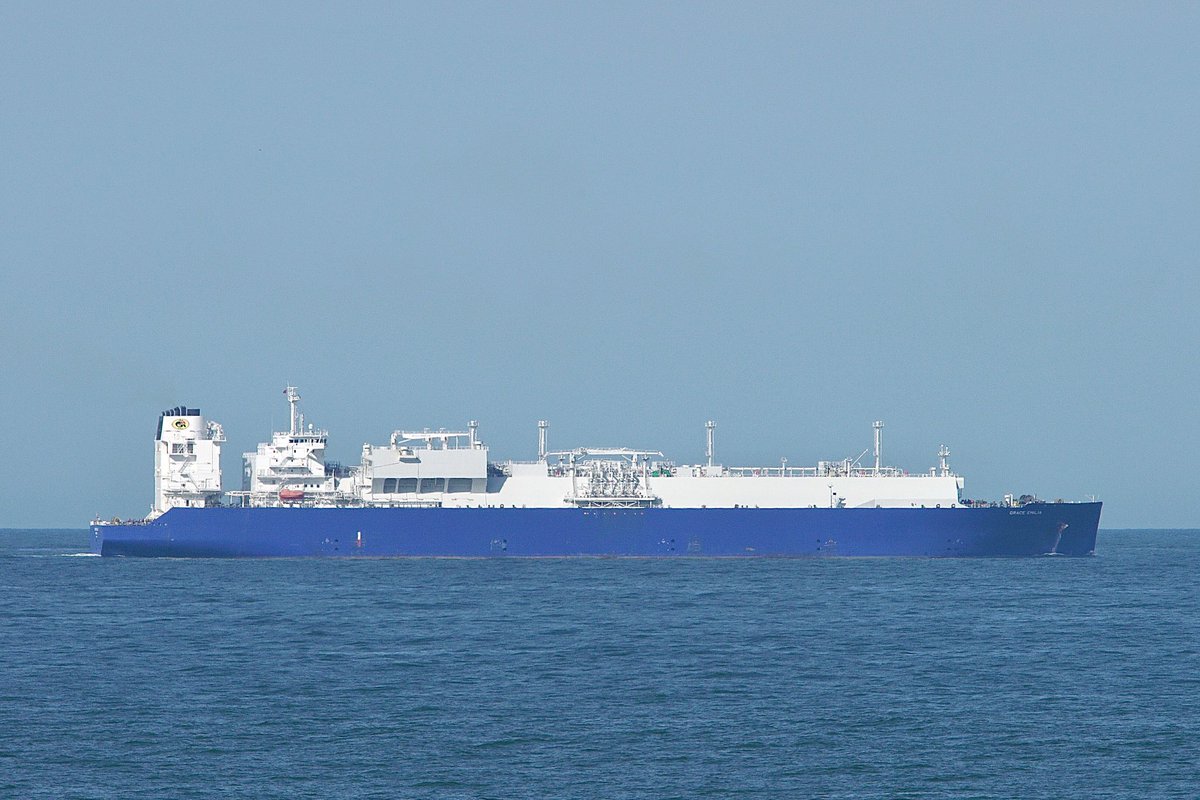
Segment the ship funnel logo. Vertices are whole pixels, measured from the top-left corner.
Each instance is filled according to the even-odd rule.
[[[178,430],[184,430],[188,428],[189,424],[187,420],[182,418],[177,418],[173,423],[173,427]]]

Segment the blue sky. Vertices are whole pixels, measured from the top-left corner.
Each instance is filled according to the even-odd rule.
[[[332,454],[354,462],[361,445],[400,427],[457,427],[476,417],[495,457],[532,457],[538,418],[550,419],[552,447],[616,444],[662,449],[680,463],[702,458],[705,418],[717,419],[720,461],[801,464],[856,455],[871,444],[871,420],[885,419],[885,461],[926,470],[944,441],[973,498],[1014,492],[1106,500],[1104,526],[1200,526],[1200,483],[1187,465],[1200,444],[1195,421],[1200,333],[1199,9],[1190,4],[770,4],[98,4],[10,3],[0,6],[0,413],[0,526],[83,526],[92,515],[144,514],[152,492],[152,436],[158,411],[186,402],[226,425],[226,485],[238,483],[240,454],[285,422],[284,383],[299,384],[309,418],[332,429]]]

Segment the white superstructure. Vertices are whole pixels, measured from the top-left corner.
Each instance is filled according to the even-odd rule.
[[[307,427],[298,406],[300,396],[295,386],[287,386],[284,391],[290,405],[290,427],[288,431],[274,432],[270,443],[260,443],[255,452],[243,454],[243,491],[229,494],[246,498],[246,504],[256,506],[270,506],[282,504],[309,504],[332,505],[351,501],[354,497],[353,487],[347,479],[348,473],[333,464],[326,464],[325,453],[328,433],[309,423]]]
[[[305,423],[295,386],[284,389],[290,406],[291,426],[244,456],[243,488],[225,494],[229,503],[249,507],[429,506],[454,507],[597,508],[865,508],[953,507],[961,503],[963,479],[949,471],[947,447],[938,449],[939,467],[914,476],[881,464],[881,422],[874,422],[874,466],[860,466],[856,460],[824,461],[813,467],[790,467],[785,460],[773,467],[727,467],[715,462],[715,422],[706,421],[705,463],[677,466],[657,451],[622,448],[582,448],[553,452],[546,451],[547,421],[538,421],[538,460],[491,462],[474,420],[462,431],[395,431],[385,445],[363,444],[359,464],[345,467],[325,460],[328,433]],[[155,515],[173,506],[214,506],[221,499],[219,449],[224,437],[219,425],[204,420],[196,409],[177,408],[163,414],[156,454]]]
[[[173,507],[205,507],[218,504],[221,494],[220,448],[225,439],[221,426],[217,422],[206,421],[198,409],[180,406],[166,411],[160,415],[155,444],[155,489],[154,502],[150,516],[155,517]]]

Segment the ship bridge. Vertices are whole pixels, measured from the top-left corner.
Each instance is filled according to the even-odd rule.
[[[229,496],[254,506],[332,504],[347,500],[345,492],[339,491],[338,468],[326,462],[327,431],[306,423],[298,404],[301,398],[296,387],[290,385],[283,389],[291,410],[289,430],[273,432],[271,443],[260,443],[255,452],[243,453],[243,487],[241,492],[228,492]]]

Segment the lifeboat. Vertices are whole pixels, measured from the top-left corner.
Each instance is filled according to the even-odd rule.
[[[278,496],[281,501],[288,502],[293,502],[303,500],[305,493],[303,490],[295,489],[288,489],[286,488],[279,491]]]

